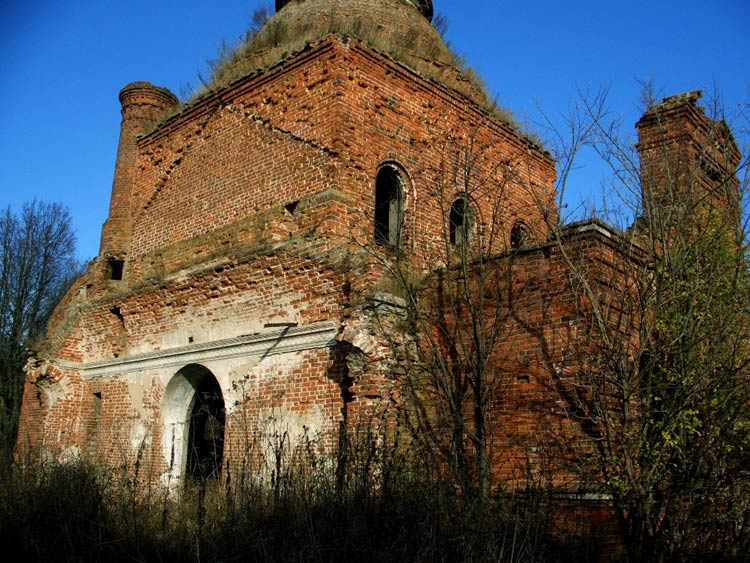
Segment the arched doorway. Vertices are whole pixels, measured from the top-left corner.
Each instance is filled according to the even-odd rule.
[[[181,478],[209,479],[218,477],[222,466],[224,442],[225,410],[224,400],[220,385],[211,371],[200,364],[191,364],[179,370],[167,385],[162,402],[163,434],[163,450],[168,462],[168,481],[174,483]]]

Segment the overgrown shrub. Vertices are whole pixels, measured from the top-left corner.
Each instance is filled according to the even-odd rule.
[[[549,538],[542,512],[498,498],[482,509],[464,501],[440,481],[421,475],[416,464],[391,467],[387,477],[372,471],[368,479],[349,480],[343,489],[333,470],[313,470],[300,464],[284,474],[286,482],[278,489],[253,479],[235,480],[244,484],[240,487],[213,480],[191,482],[176,494],[145,492],[133,495],[128,474],[77,463],[64,465],[48,464],[26,469],[4,468],[0,481],[0,541],[22,561],[253,561],[263,562],[308,561],[525,561],[582,561],[580,550],[567,549]],[[564,558],[565,552],[574,553],[576,557]]]

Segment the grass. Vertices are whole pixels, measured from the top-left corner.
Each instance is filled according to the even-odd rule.
[[[0,542],[21,561],[163,561],[337,562],[444,561],[582,561],[580,553],[549,539],[540,511],[498,499],[481,509],[457,497],[449,486],[404,467],[386,472],[368,472],[368,479],[355,469],[343,485],[333,472],[304,466],[285,472],[283,482],[268,487],[253,479],[234,479],[243,484],[228,487],[215,481],[193,482],[177,497],[137,488],[127,473],[98,468],[81,463],[64,465],[46,464],[24,471],[6,465],[0,472]]]
[[[344,38],[356,38],[408,67],[427,79],[449,84],[454,89],[480,103],[484,109],[523,134],[511,111],[499,106],[489,93],[483,80],[464,58],[438,39],[432,44],[424,44],[419,48],[412,44],[396,44],[385,39],[369,25],[361,21],[333,14],[328,18],[324,29],[318,24],[310,22],[301,25],[289,26],[283,18],[271,18],[270,7],[262,7],[254,12],[249,29],[234,46],[223,42],[216,57],[208,62],[210,74],[208,78],[198,76],[202,86],[196,89],[188,103],[215,89],[226,86],[247,75],[267,70],[306,48],[310,43],[332,35]],[[437,26],[443,25],[442,20],[438,19]]]

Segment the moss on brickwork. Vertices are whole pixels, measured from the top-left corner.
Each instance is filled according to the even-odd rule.
[[[381,0],[377,2],[367,2],[360,0],[318,0],[306,2],[292,2],[287,5],[255,33],[250,33],[239,47],[216,66],[212,79],[212,86],[224,85],[257,69],[268,68],[309,44],[333,34],[342,37],[355,37],[382,52],[387,53],[410,66],[418,65],[419,58],[428,64],[453,65],[456,61],[438,33],[414,7],[399,0]]]
[[[211,76],[193,96],[193,100],[251,74],[262,72],[285,61],[317,42],[333,35],[345,41],[356,39],[379,52],[406,66],[426,79],[435,81],[457,91],[473,100],[502,120],[518,128],[510,111],[499,106],[487,92],[486,85],[476,71],[468,65],[463,57],[454,52],[447,46],[438,32],[414,7],[398,0],[384,0],[376,3],[353,0],[319,0],[315,2],[292,2],[258,29],[251,28],[235,49],[222,48],[217,59],[210,62],[212,69]]]

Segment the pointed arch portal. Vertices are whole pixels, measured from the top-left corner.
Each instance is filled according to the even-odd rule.
[[[220,386],[216,378],[210,370],[199,364],[191,364],[179,370],[172,378],[166,388],[162,402],[163,434],[162,447],[168,462],[168,480],[173,482],[182,478],[210,479],[218,477],[222,466],[224,439],[225,415],[224,397]]]

